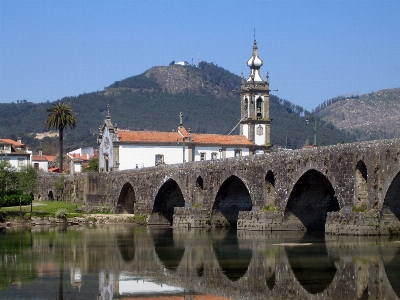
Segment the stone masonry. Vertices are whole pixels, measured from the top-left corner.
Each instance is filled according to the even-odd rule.
[[[103,174],[93,173],[70,176],[64,175],[65,187],[61,195],[55,184],[61,176],[42,175],[39,192],[35,197],[43,199],[51,193],[55,197],[62,198],[78,203],[87,210],[106,210],[118,213],[136,213],[149,215],[149,223],[178,226],[229,226],[250,230],[324,230],[328,233],[337,234],[394,234],[400,232],[400,202],[398,198],[400,191],[400,139],[345,144],[307,149],[279,151],[261,155],[172,165],[161,165],[157,167],[128,170]]]

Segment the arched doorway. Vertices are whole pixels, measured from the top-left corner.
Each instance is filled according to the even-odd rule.
[[[252,210],[252,201],[249,192],[247,188],[241,179],[235,176],[232,176],[227,179],[224,182],[221,186],[218,192],[212,209],[211,222],[211,226],[216,227],[237,227],[237,223],[239,211],[248,211]]]
[[[133,214],[134,212],[134,205],[136,202],[135,194],[134,190],[132,186],[128,181],[127,183],[125,183],[121,190],[118,200],[115,213],[120,214]]]
[[[326,222],[327,212],[336,211],[340,209],[338,201],[335,196],[335,192],[329,180],[320,172],[312,169],[304,173],[296,183],[290,195],[284,214],[284,222],[289,223],[298,224],[298,228],[306,228],[307,231],[324,231]]]

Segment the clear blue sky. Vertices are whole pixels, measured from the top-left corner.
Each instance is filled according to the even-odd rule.
[[[357,93],[361,94],[382,89],[400,87],[400,0],[319,0],[239,1],[231,0],[121,1],[76,1],[32,0],[28,1],[0,0],[0,103],[9,103],[24,99],[34,102],[54,101],[66,96],[73,96],[100,90],[118,80],[142,73],[153,66],[167,65],[173,60],[197,61],[197,55],[202,60],[214,63],[238,75],[250,75],[246,62],[251,57],[254,27],[259,48],[259,55],[263,59],[262,76],[269,70],[272,89],[280,89],[275,94],[307,109],[311,110],[325,100],[336,96]]]

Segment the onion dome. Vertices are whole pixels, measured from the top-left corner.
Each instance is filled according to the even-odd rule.
[[[247,62],[247,64],[250,68],[250,75],[247,81],[253,81],[258,82],[263,81],[263,80],[260,73],[260,68],[263,64],[263,60],[258,56],[258,49],[256,40],[254,40],[254,42],[252,56]]]

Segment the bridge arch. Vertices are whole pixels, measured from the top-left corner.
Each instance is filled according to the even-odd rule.
[[[134,206],[136,202],[136,199],[135,192],[131,184],[132,183],[126,182],[123,186],[120,192],[120,193],[115,210],[116,215],[117,214],[133,214],[134,212]]]
[[[285,222],[288,222],[298,226],[298,228],[303,228],[309,231],[324,231],[327,214],[327,212],[336,211],[340,210],[339,204],[332,185],[325,175],[314,169],[308,169],[298,180],[295,184],[288,199],[284,213]]]
[[[237,223],[239,211],[248,211],[252,210],[252,200],[248,189],[243,181],[239,177],[232,175],[225,180],[219,189],[214,201],[212,209],[211,220],[211,227],[237,227]]]
[[[363,207],[367,208],[368,204],[367,178],[368,176],[367,168],[365,164],[361,159],[357,163],[355,173],[355,179],[354,198],[355,196],[354,202],[354,206],[358,208],[362,208]]]
[[[388,221],[388,219],[391,219],[396,222],[396,223],[400,221],[400,202],[399,198],[400,194],[400,173],[399,171],[391,182],[385,195],[381,211],[381,214],[382,220]]]
[[[151,215],[148,224],[167,225],[172,225],[173,221],[174,207],[185,207],[185,200],[181,190],[178,184],[175,180],[170,178],[171,179],[166,180],[163,185],[159,189],[155,198]]]

